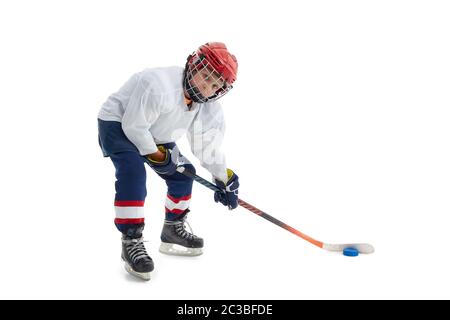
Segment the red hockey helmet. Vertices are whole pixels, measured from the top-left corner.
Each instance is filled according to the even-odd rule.
[[[229,91],[232,87],[233,82],[236,80],[238,65],[236,57],[229,52],[225,44],[218,42],[210,42],[199,47],[199,49],[188,57],[184,73],[184,87],[192,100],[201,103],[213,101],[221,97]]]

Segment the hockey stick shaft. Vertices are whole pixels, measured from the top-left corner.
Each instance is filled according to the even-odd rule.
[[[241,199],[238,200],[239,205],[248,210],[267,220],[288,231],[318,247],[323,248],[324,245],[323,242],[316,240],[309,236],[288,225],[281,221],[268,214],[248,203]],[[224,192],[221,188],[201,177],[180,166],[177,171],[189,177],[203,185],[208,188],[214,191]]]

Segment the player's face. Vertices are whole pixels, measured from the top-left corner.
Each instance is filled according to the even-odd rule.
[[[212,71],[207,68],[203,68],[203,69],[195,73],[192,78],[192,84],[197,87],[201,94],[205,97],[210,97],[214,95],[216,91],[223,87],[224,82],[220,75]]]

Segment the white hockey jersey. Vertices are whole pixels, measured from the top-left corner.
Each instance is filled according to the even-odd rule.
[[[227,180],[225,157],[220,149],[225,129],[224,118],[222,108],[218,102],[214,102],[201,104],[193,103],[190,110],[185,104],[183,87],[182,82],[183,68],[179,67],[146,69],[132,76],[116,93],[112,94],[102,106],[97,118],[106,121],[114,121],[121,122],[123,131],[127,137],[137,148],[142,156],[158,151],[156,144],[174,142],[186,134],[193,154],[200,160],[201,165],[207,169],[213,176],[223,181]]]

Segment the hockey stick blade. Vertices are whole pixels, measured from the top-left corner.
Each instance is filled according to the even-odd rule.
[[[241,199],[238,200],[239,205],[263,218],[288,231],[296,235],[314,245],[325,250],[333,252],[341,252],[347,248],[353,248],[357,249],[359,253],[364,254],[372,254],[375,250],[373,246],[369,244],[365,243],[332,244],[324,243],[313,238],[303,233],[279,220],[266,213]],[[224,192],[219,187],[205,179],[187,170],[183,167],[178,167],[177,171],[188,177],[189,177],[203,185],[211,190],[215,191]]]
[[[323,243],[323,244],[322,248],[328,251],[337,252],[342,252],[344,249],[349,248],[353,248],[357,249],[359,253],[366,254],[370,254],[374,253],[375,249],[374,248],[371,244],[365,243],[359,243],[339,244],[331,244]]]

